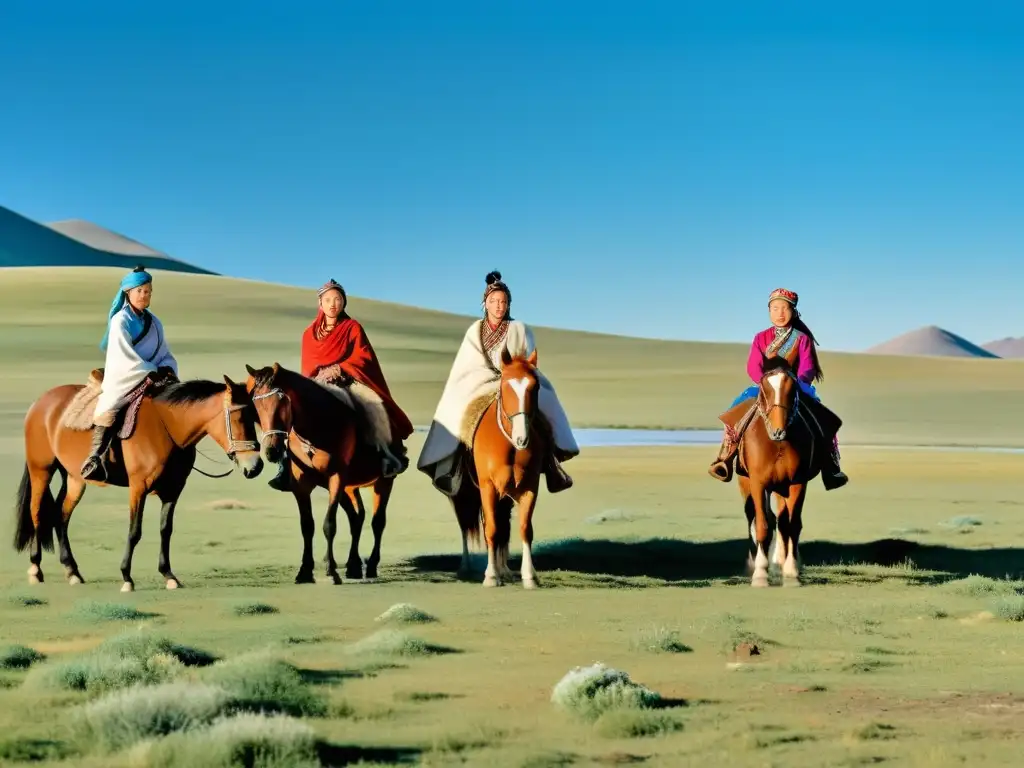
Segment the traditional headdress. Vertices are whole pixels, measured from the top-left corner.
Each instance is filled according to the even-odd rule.
[[[331,290],[335,290],[339,292],[347,305],[347,295],[343,287],[333,279],[329,279],[317,292],[318,299]]]
[[[777,299],[782,299],[789,303],[792,307],[796,308],[798,301],[798,293],[782,288],[776,288],[770,295],[768,304]]]
[[[99,346],[101,350],[105,351],[108,345],[109,329],[110,320],[122,309],[127,298],[127,292],[133,289],[151,282],[153,277],[145,270],[144,266],[140,265],[123,277],[120,284],[119,289],[112,302],[108,313],[107,326],[106,330]],[[138,328],[133,330],[133,335],[141,331],[143,326],[142,321],[138,319]]]
[[[485,279],[486,287],[483,296],[484,303],[492,292],[501,291],[505,293],[509,304],[511,303],[511,293],[507,284],[502,281],[500,272],[495,270],[488,273]]]

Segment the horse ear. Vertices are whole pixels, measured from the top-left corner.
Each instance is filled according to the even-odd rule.
[[[237,385],[230,379],[228,375],[224,374],[223,378],[225,383],[229,388],[233,388]]]
[[[273,375],[277,375],[280,369],[280,366],[278,362],[274,362],[272,367]]]
[[[258,372],[249,365],[247,364],[246,363],[245,367],[248,374],[255,377],[257,373]]]
[[[536,367],[538,357],[536,348],[530,354],[526,361],[533,367]]]
[[[510,353],[507,345],[502,345],[501,360],[504,365],[509,365],[512,361],[512,357]]]

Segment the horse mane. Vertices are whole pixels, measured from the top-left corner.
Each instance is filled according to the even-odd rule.
[[[224,392],[228,386],[222,381],[220,382],[202,379],[194,379],[189,381],[171,383],[154,395],[153,400],[171,405],[187,405],[201,403],[216,395]]]
[[[787,359],[780,355],[767,358],[764,364],[762,374],[764,375],[774,371],[779,371],[792,372],[792,367]]]

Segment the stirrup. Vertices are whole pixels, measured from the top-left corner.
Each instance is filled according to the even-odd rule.
[[[90,455],[83,463],[80,469],[80,474],[84,480],[103,481],[108,478],[108,474],[106,466],[102,456],[98,455]]]
[[[290,467],[288,463],[288,458],[284,458],[279,464],[279,470],[277,474],[268,481],[267,485],[272,489],[284,492],[290,491]]]
[[[728,459],[716,459],[710,466],[708,470],[709,475],[714,478],[723,482],[727,483],[731,481],[733,475],[732,458]]]

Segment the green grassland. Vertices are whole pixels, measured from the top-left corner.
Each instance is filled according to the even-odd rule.
[[[851,485],[828,494],[815,482],[804,513],[804,588],[753,590],[744,571],[745,525],[736,486],[717,483],[704,473],[714,448],[589,449],[567,466],[577,483],[568,493],[541,496],[534,521],[540,590],[482,588],[482,558],[473,581],[456,580],[461,542],[449,504],[413,469],[396,483],[377,583],[293,585],[302,547],[293,500],[266,487],[273,466],[256,479],[190,477],[176,519],[171,561],[185,588],[167,592],[157,572],[158,513],[151,504],[133,566],[137,593],[121,595],[118,567],[127,532],[126,491],[89,488],[69,529],[85,585],[67,586],[55,554],[44,553],[45,584],[27,585],[27,556],[10,550],[0,560],[0,763],[75,766],[480,765],[526,767],[637,765],[891,765],[1018,764],[1024,730],[1024,657],[1017,651],[1024,612],[1024,519],[1020,480],[1024,455],[849,446],[843,454]],[[744,347],[628,340],[540,329],[540,354],[577,424],[708,426],[742,381]],[[866,441],[1015,443],[1018,363],[918,360],[828,354],[830,403],[845,400],[848,434]],[[21,423],[26,405],[47,385],[82,379],[100,360],[96,346],[116,271],[0,271],[0,353],[7,365],[0,383],[0,485],[12,498],[22,467]],[[186,376],[242,375],[244,364],[297,363],[297,336],[314,306],[310,292],[234,280],[159,274],[155,299]],[[366,322],[399,398],[419,424],[428,420],[467,319],[353,299],[353,311]],[[551,701],[553,688],[570,669],[601,661],[663,696],[659,707],[561,708]],[[224,459],[211,445],[199,466],[220,471]],[[12,509],[0,515],[0,535],[10,542]],[[343,558],[350,538],[342,521],[336,545]],[[414,458],[423,443],[419,433],[409,443]],[[893,418],[910,406],[920,419]],[[318,520],[326,499],[314,495]],[[371,548],[367,523],[361,554]],[[318,530],[315,558],[325,550]]]
[[[877,444],[1024,445],[1016,414],[1024,413],[1024,361],[907,358],[823,352],[827,378],[820,388],[824,398],[844,420],[843,442]],[[541,368],[552,378],[575,426],[718,428],[717,416],[749,382],[744,371],[748,345],[658,341],[535,328]],[[0,359],[7,365],[0,383],[1,434],[13,432],[29,402],[45,387],[82,379],[102,360],[97,344],[103,333],[106,310],[121,275],[121,270],[93,269],[10,269],[0,271]],[[315,314],[315,292],[229,278],[158,272],[153,307],[163,321],[185,377],[243,376],[246,362],[258,367],[276,361],[288,367],[299,367],[299,335]],[[351,297],[350,310],[365,325],[400,404],[417,424],[428,423],[469,318]]]

